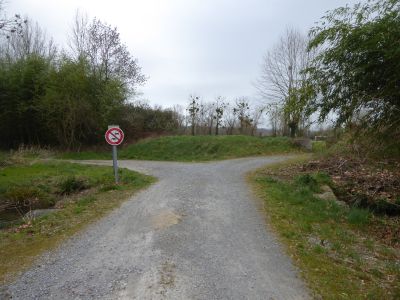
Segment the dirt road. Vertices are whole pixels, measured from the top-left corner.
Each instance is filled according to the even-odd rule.
[[[264,165],[286,159],[283,157],[239,159],[208,163],[183,163],[128,161],[120,161],[121,166],[158,177],[159,181],[148,189],[141,192],[110,214],[65,243],[57,250],[42,257],[35,265],[8,288],[14,299],[249,299],[300,299],[309,298],[307,290],[302,282],[297,276],[297,272],[266,225],[262,216],[244,179],[246,172]]]

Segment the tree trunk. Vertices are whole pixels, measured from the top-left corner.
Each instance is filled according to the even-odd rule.
[[[291,122],[288,124],[290,131],[290,136],[291,138],[295,138],[296,137],[297,125],[295,122]]]

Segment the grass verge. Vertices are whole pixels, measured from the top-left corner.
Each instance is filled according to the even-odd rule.
[[[383,216],[375,216],[365,209],[344,207],[332,200],[322,200],[314,195],[319,192],[322,185],[329,184],[329,177],[325,174],[315,173],[298,176],[294,175],[291,179],[283,179],[278,176],[293,164],[305,162],[303,157],[302,159],[261,169],[250,175],[250,181],[254,186],[257,193],[263,201],[268,220],[271,225],[283,243],[287,245],[287,251],[301,271],[316,298],[331,299],[400,299],[400,287],[398,283],[400,279],[400,256],[399,249],[386,244],[375,233],[375,228],[384,223],[396,230],[396,223]]]
[[[151,139],[147,139],[121,149],[119,152],[119,158],[124,159],[158,160],[163,161],[206,161],[236,158],[250,156],[268,155],[280,153],[287,153],[299,151],[289,138],[281,137],[263,137],[241,136],[171,136]],[[111,150],[110,153],[100,152],[76,152],[62,153],[58,157],[62,159],[111,159]]]
[[[103,216],[118,206],[135,192],[154,182],[155,178],[124,169],[120,170],[121,183],[117,186],[113,182],[113,176],[111,167],[86,166],[68,163],[30,163],[13,165],[0,169],[0,200],[4,202],[10,194],[14,197],[29,188],[39,191],[34,196],[46,199],[51,199],[58,211],[35,219],[27,223],[20,220],[10,223],[3,223],[0,233],[0,283],[6,283],[13,279],[17,273],[30,266],[37,255],[55,247],[62,241],[76,233],[86,225]]]

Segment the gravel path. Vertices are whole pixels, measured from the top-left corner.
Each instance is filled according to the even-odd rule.
[[[284,157],[238,159],[208,163],[187,163],[128,161],[120,161],[121,166],[158,177],[159,181],[147,189],[137,194],[108,216],[91,225],[85,230],[67,241],[58,250],[45,254],[33,267],[7,288],[15,299],[250,299],[306,299],[310,297],[305,286],[297,276],[297,272],[271,232],[267,228],[244,178],[246,172],[270,163],[281,161]]]

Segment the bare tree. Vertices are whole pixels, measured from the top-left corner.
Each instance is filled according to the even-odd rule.
[[[277,135],[282,133],[283,129],[282,126],[283,112],[281,107],[276,103],[271,103],[266,106],[266,111],[269,118],[273,136],[277,136]]]
[[[198,123],[198,133],[203,134],[211,134],[211,128],[213,125],[214,104],[213,102],[206,102],[202,100],[201,100],[199,104]]]
[[[89,22],[88,17],[86,13],[83,13],[77,10],[75,16],[74,22],[71,30],[71,34],[69,35],[68,44],[72,52],[72,55],[77,58],[84,57],[86,56],[86,51],[88,47],[88,40],[89,32],[88,34]]]
[[[197,122],[199,111],[200,110],[199,103],[200,99],[199,96],[190,95],[189,100],[189,104],[187,109],[188,111],[191,122],[191,133],[193,137],[195,134],[195,130]]]
[[[254,136],[254,134],[255,134],[259,124],[261,123],[262,119],[263,116],[266,109],[266,107],[264,106],[258,106],[254,108],[251,113],[251,121],[252,119],[251,126],[251,135]]]
[[[259,93],[268,104],[275,104],[281,106],[285,113],[285,127],[290,129],[291,136],[295,135],[297,129],[302,117],[302,107],[299,106],[301,98],[299,94],[303,92],[306,79],[306,75],[303,71],[310,65],[313,54],[307,50],[308,41],[307,38],[295,29],[287,29],[285,33],[281,38],[278,44],[265,55],[260,77],[256,84]]]
[[[237,119],[238,121],[236,109],[235,108],[230,106],[231,105],[227,105],[227,108],[225,109],[224,118],[224,127],[226,128],[226,132],[228,135],[232,135],[237,124]]]
[[[207,102],[207,115],[208,133],[210,135],[212,135],[213,128],[214,124],[215,116],[215,105],[217,105],[213,102],[209,102],[208,104]]]
[[[11,34],[18,34],[22,32],[24,25],[27,21],[26,19],[22,18],[19,14],[15,14],[14,16],[10,18],[6,16],[4,6],[4,1],[0,0],[0,36],[4,36],[9,39]]]
[[[173,117],[176,120],[177,124],[178,130],[180,133],[184,133],[186,130],[186,125],[185,121],[184,108],[182,105],[176,104],[170,110],[172,111]]]
[[[116,78],[120,79],[127,87],[134,91],[137,85],[143,84],[147,79],[141,72],[137,59],[133,58],[126,46],[121,42],[119,33],[116,27],[112,27],[108,24],[101,21],[95,18],[89,23],[87,17],[77,12],[69,44],[76,58],[86,58],[90,63],[94,74],[105,80]]]
[[[8,59],[13,60],[24,59],[30,55],[34,55],[48,58],[50,60],[55,60],[57,53],[57,48],[54,43],[52,39],[47,39],[45,31],[43,31],[36,21],[36,24],[33,21],[26,19],[26,21],[18,32],[13,32],[9,33],[5,49],[4,50]]]
[[[237,99],[235,104],[234,111],[238,119],[239,123],[239,130],[240,134],[244,134],[246,129],[247,128],[251,125],[252,121],[252,120],[249,113],[250,109],[249,101],[244,97],[242,97]]]
[[[216,122],[215,129],[215,135],[218,135],[219,133],[219,127],[220,127],[222,123],[222,119],[226,105],[225,100],[223,97],[219,96],[216,98],[215,105],[215,111],[214,118]]]

